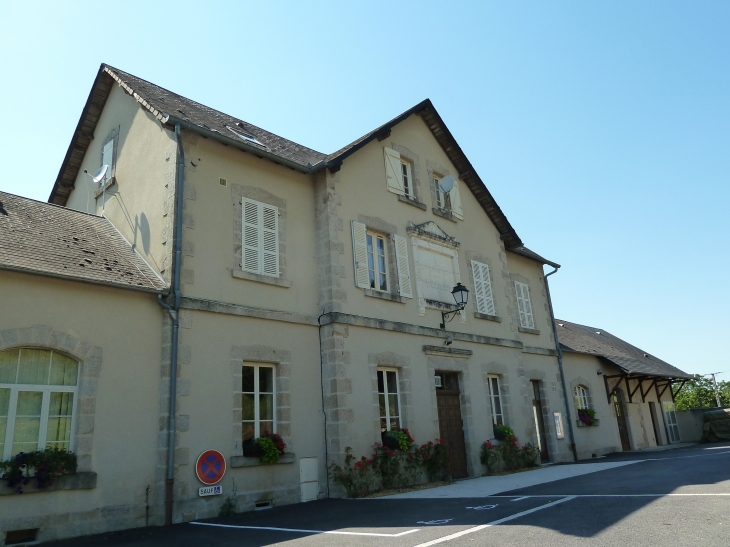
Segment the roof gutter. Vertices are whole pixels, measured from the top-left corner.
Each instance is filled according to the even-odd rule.
[[[568,423],[568,428],[570,440],[570,445],[575,461],[578,462],[577,448],[576,448],[573,424],[571,417],[570,406],[566,381],[564,371],[563,360],[563,356],[558,337],[555,317],[549,287],[549,283],[547,278],[557,272],[560,266],[553,266],[555,269],[544,276],[545,285],[553,333],[556,347],[558,364],[566,410],[566,420]]]
[[[313,172],[315,166],[305,166],[274,154],[259,147],[247,144],[226,136],[218,131],[206,128],[199,125],[175,116],[168,114],[160,120],[163,125],[171,125],[177,128],[186,129],[197,133],[205,137],[211,138],[229,146],[232,146],[260,157],[268,159],[273,162],[285,166],[302,173],[308,174]],[[321,162],[315,165],[319,166],[324,162]],[[179,143],[180,148],[183,145]]]

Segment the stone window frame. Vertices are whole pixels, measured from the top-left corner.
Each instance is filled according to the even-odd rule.
[[[490,389],[488,381],[490,376],[496,376],[499,378],[500,400],[502,409],[503,423],[509,426],[512,412],[509,395],[510,391],[509,386],[509,371],[506,365],[493,362],[482,365],[482,374],[485,393],[485,398],[489,401],[490,417],[491,419],[491,410]]]
[[[401,160],[409,163],[411,168],[411,173],[413,181],[412,185],[413,189],[412,196],[398,196],[399,201],[409,204],[423,210],[427,210],[427,207],[422,198],[422,184],[420,176],[420,165],[419,156],[405,146],[394,143],[391,143],[391,149],[398,152],[401,156]]]
[[[372,384],[373,404],[373,420],[374,442],[382,442],[380,419],[379,396],[377,375],[378,369],[395,369],[398,373],[398,393],[401,428],[407,428],[413,412],[412,405],[412,370],[410,357],[390,352],[368,354],[368,365]]]
[[[54,329],[45,325],[36,325],[32,327],[0,330],[0,351],[19,348],[46,349],[62,353],[76,360],[79,364],[76,411],[73,438],[74,453],[77,457],[77,473],[91,471],[94,429],[96,415],[98,380],[101,371],[103,353],[102,348],[80,338]]]
[[[586,379],[582,377],[577,377],[570,382],[570,391],[576,411],[577,411],[578,407],[575,403],[575,397],[574,392],[575,388],[580,386],[585,390],[588,407],[586,408],[593,409],[594,407],[593,397],[592,395],[593,389],[590,382]]]
[[[473,268],[471,266],[471,262],[474,261],[487,265],[489,267],[492,295],[494,302],[495,312],[497,308],[497,300],[496,296],[497,292],[495,284],[495,277],[494,273],[496,270],[491,260],[481,253],[473,251],[464,251],[469,280],[471,287],[475,287]],[[502,318],[497,315],[490,315],[479,312],[477,307],[476,296],[473,297],[473,316],[478,319],[498,322],[502,322]]]
[[[533,389],[532,382],[537,382],[540,392],[540,398],[547,445],[547,450],[550,461],[555,461],[559,456],[558,440],[555,431],[555,426],[553,414],[550,408],[550,402],[548,390],[548,383],[546,379],[546,375],[543,371],[535,369],[525,371],[525,377],[527,384],[526,388],[528,391],[528,402],[533,399]],[[538,433],[533,422],[534,434],[533,440],[536,440]],[[536,441],[535,445],[538,446]]]
[[[233,210],[233,262],[231,270],[232,277],[250,281],[254,281],[287,288],[291,287],[292,282],[287,277],[286,244],[287,215],[286,206],[286,200],[278,197],[259,187],[236,184],[231,184],[231,195]],[[243,198],[254,200],[278,208],[279,277],[275,277],[247,272],[242,269],[242,216]]]
[[[275,431],[280,435],[287,446],[287,451],[291,453],[291,412],[290,389],[291,365],[291,352],[270,346],[261,345],[237,346],[233,345],[231,349],[231,363],[233,406],[233,456],[243,456],[242,395],[242,367],[247,363],[273,365],[275,372]]]
[[[432,213],[443,218],[447,219],[456,223],[459,220],[452,214],[450,201],[446,201],[446,196],[444,196],[444,207],[438,207],[437,190],[434,180],[436,178],[441,179],[451,174],[448,168],[434,161],[427,160],[426,165],[430,191],[432,200]]]
[[[358,221],[366,226],[366,232],[384,236],[386,251],[386,261],[388,284],[388,290],[384,291],[373,289],[362,289],[365,296],[383,299],[384,300],[402,303],[406,302],[405,298],[400,295],[400,284],[397,266],[397,259],[395,246],[392,235],[398,235],[398,230],[396,226],[391,224],[379,217],[374,217],[358,214]],[[410,256],[406,258],[410,261]]]

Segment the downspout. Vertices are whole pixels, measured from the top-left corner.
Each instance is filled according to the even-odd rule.
[[[570,440],[570,447],[574,456],[574,459],[577,463],[578,459],[573,426],[570,410],[570,401],[568,397],[568,391],[564,373],[563,360],[563,356],[557,332],[557,327],[549,288],[548,277],[558,271],[559,267],[555,267],[553,271],[544,276],[545,285],[553,333],[556,347],[559,370],[564,398],[566,407],[566,420],[568,424],[568,428]]]
[[[165,487],[165,525],[172,525],[173,517],[174,485],[174,452],[175,448],[177,379],[178,361],[180,293],[180,281],[182,246],[182,224],[184,169],[185,165],[183,145],[180,130],[180,124],[175,124],[175,133],[178,151],[175,190],[174,227],[174,251],[171,289],[173,302],[171,306],[162,299],[162,295],[158,295],[158,303],[166,309],[172,321],[170,368],[170,375],[168,421],[168,441],[167,464]]]

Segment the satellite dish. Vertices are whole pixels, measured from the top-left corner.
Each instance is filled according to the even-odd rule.
[[[449,175],[443,177],[439,182],[439,186],[441,190],[445,193],[450,192],[453,188],[455,184],[455,180],[453,176]]]
[[[108,170],[109,165],[102,165],[92,178],[93,182],[99,184],[104,178]]]

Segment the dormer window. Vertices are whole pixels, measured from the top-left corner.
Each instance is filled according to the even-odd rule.
[[[229,126],[226,126],[229,130],[241,139],[246,141],[251,142],[260,146],[266,146],[259,141],[253,136],[244,132],[244,131],[238,128],[234,128]]]

